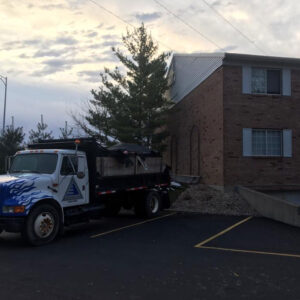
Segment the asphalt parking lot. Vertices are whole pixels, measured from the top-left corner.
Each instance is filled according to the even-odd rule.
[[[48,246],[34,248],[24,244],[19,235],[4,233],[0,235],[0,299],[218,299],[299,299],[300,291],[300,229],[263,218],[257,218],[175,213],[165,212],[161,217],[150,220],[143,220],[130,215],[122,215],[116,218],[104,218],[95,222],[75,226],[67,230],[64,236]]]

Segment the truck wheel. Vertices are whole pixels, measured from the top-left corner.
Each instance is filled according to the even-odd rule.
[[[150,191],[152,192],[147,193],[145,200],[145,209],[146,217],[152,217],[156,216],[160,213],[161,205],[161,199],[160,194],[154,191]]]
[[[23,235],[28,242],[32,245],[37,246],[43,245],[49,243],[54,240],[57,235],[59,231],[60,225],[60,219],[59,214],[57,210],[54,206],[47,204],[43,204],[34,208],[30,213],[27,218],[24,230]]]
[[[160,194],[154,191],[149,191],[151,192],[146,193],[144,197],[144,201],[139,201],[137,200],[134,209],[135,207],[135,214],[139,217],[145,216],[149,218],[152,217],[156,216],[159,214],[161,207],[161,199]]]

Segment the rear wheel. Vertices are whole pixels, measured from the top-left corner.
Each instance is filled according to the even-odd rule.
[[[148,217],[152,217],[156,216],[160,213],[161,205],[161,198],[159,193],[154,191],[152,191],[148,193],[145,200],[145,208],[146,216]]]
[[[55,207],[49,204],[41,204],[33,209],[28,216],[26,222],[24,230],[23,235],[28,242],[32,245],[37,246],[43,245],[49,243],[54,240],[58,233],[60,228],[60,218],[59,213]]]
[[[151,192],[146,193],[143,201],[138,201],[137,199],[135,206],[135,212],[137,216],[145,216],[149,218],[156,216],[159,214],[161,207],[161,198],[159,193],[154,191],[149,191]]]

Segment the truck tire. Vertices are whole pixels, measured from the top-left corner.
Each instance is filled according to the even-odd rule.
[[[144,197],[144,201],[137,201],[135,205],[135,214],[140,217],[143,216],[149,218],[157,216],[160,212],[161,206],[161,198],[159,193],[154,191],[149,191],[151,192],[146,193]]]
[[[22,233],[23,237],[33,246],[40,246],[49,243],[54,240],[58,233],[60,229],[60,223],[61,225],[59,213],[55,207],[49,204],[42,204],[33,208],[33,209],[28,216],[25,225],[24,229]]]

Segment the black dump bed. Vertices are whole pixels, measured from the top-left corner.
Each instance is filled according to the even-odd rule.
[[[80,141],[78,145],[78,150],[86,152],[89,171],[90,185],[90,197],[92,202],[100,194],[111,191],[123,191],[141,187],[152,187],[163,184],[168,184],[170,180],[169,175],[168,168],[163,164],[161,156],[158,152],[153,151],[146,147],[134,144],[118,144],[109,148],[105,148],[93,138],[80,138],[76,139],[66,139],[44,140],[39,141],[39,143],[31,144],[27,147],[30,149],[63,149],[76,150],[75,140]]]

